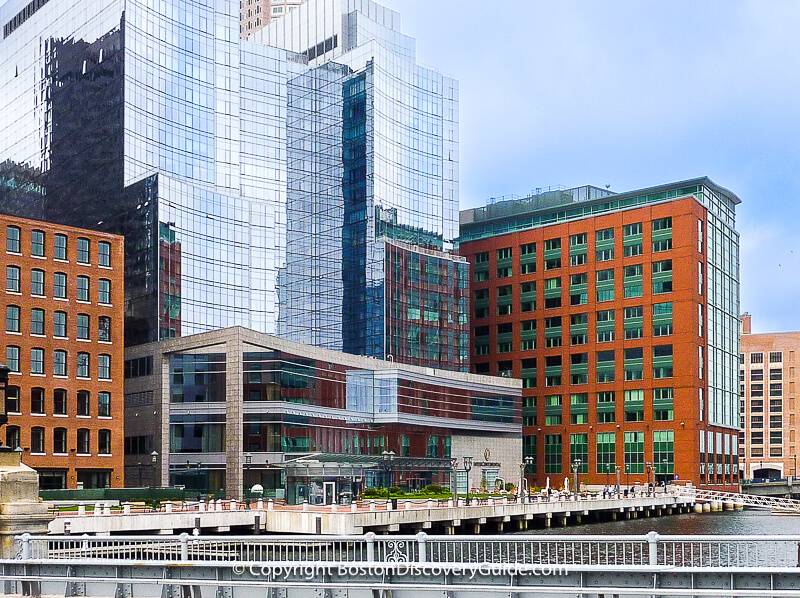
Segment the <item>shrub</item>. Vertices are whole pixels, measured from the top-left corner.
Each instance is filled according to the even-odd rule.
[[[398,486],[391,486],[389,489],[389,494],[392,495],[401,495],[403,494],[403,490]]]
[[[430,493],[433,494],[440,494],[444,491],[443,490],[442,486],[438,484],[429,484],[424,488],[424,492]]]

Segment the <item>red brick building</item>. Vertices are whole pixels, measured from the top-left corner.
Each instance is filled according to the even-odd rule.
[[[592,187],[557,191],[462,212],[460,252],[472,263],[473,343],[472,372],[522,378],[523,382],[523,445],[532,484],[561,484],[578,460],[582,480],[589,484],[687,480],[699,485],[735,486],[738,478],[738,315],[738,236],[733,228],[733,209],[740,199],[706,179],[615,195]]]
[[[123,237],[6,216],[0,219],[0,231],[3,235],[5,288],[5,324],[2,329],[4,360],[11,370],[5,402],[9,422],[5,430],[5,444],[22,450],[22,461],[39,471],[41,488],[90,488],[123,486]]]

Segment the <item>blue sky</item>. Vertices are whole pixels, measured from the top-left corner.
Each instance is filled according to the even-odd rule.
[[[490,197],[513,193],[523,195],[540,186],[593,184],[623,191],[706,175],[744,200],[737,212],[737,227],[741,236],[741,309],[753,313],[753,329],[758,332],[800,330],[800,91],[800,2],[775,0],[769,2],[610,0],[508,0],[501,2],[466,0],[377,0],[402,13],[403,31],[417,39],[418,59],[460,80],[461,208],[481,205]]]

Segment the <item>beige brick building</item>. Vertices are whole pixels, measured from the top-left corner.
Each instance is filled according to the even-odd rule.
[[[744,314],[741,318],[740,390],[741,398],[741,426],[739,447],[740,469],[744,478],[784,478],[790,475],[797,477],[797,422],[796,387],[797,376],[795,356],[800,349],[800,332],[751,333],[751,314]]]
[[[245,38],[269,24],[271,20],[282,17],[291,10],[302,4],[304,0],[240,0],[240,38]]]

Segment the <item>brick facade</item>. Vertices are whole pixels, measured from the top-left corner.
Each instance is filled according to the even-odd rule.
[[[80,481],[84,487],[123,486],[122,462],[123,458],[123,238],[118,236],[4,216],[0,220],[5,283],[2,360],[12,368],[6,402],[9,422],[4,433],[5,444],[22,449],[22,461],[40,472],[41,487],[77,488]]]
[[[472,372],[523,378],[523,453],[536,461],[527,470],[533,484],[543,486],[549,476],[560,483],[570,474],[573,457],[581,455],[581,479],[590,484],[613,483],[618,466],[622,484],[646,483],[653,472],[648,465],[654,463],[657,480],[677,478],[700,485],[733,486],[737,482],[735,455],[701,455],[701,434],[735,443],[735,430],[709,426],[705,415],[708,382],[704,377],[706,339],[703,320],[706,302],[704,281],[706,209],[693,198],[685,198],[464,242],[459,249],[472,265],[473,339]],[[643,440],[643,452],[631,447]],[[656,221],[669,228],[656,231]]]

